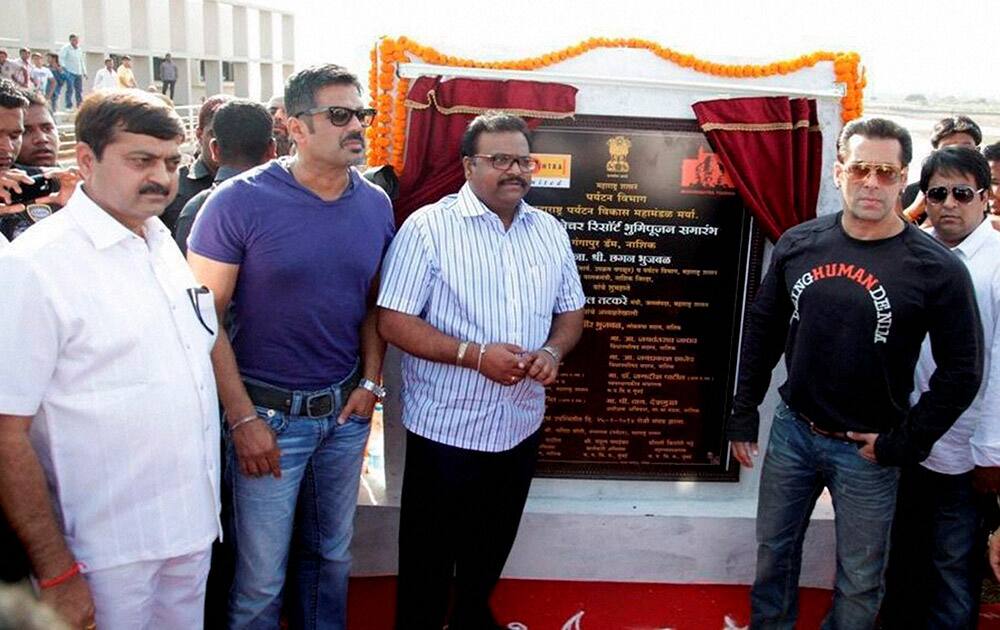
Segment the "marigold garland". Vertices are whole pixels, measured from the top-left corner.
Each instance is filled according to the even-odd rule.
[[[405,103],[410,81],[396,77],[397,65],[416,57],[431,65],[509,70],[536,70],[579,56],[597,48],[627,48],[646,49],[666,61],[709,75],[732,78],[757,78],[792,73],[822,62],[833,62],[835,81],[845,85],[845,93],[841,100],[841,116],[843,123],[860,117],[863,110],[863,92],[867,80],[860,68],[860,56],[855,52],[839,52],[819,51],[787,60],[761,65],[719,64],[681,53],[648,40],[631,38],[591,38],[575,45],[535,57],[513,60],[485,62],[445,55],[436,50],[403,36],[396,39],[384,36],[372,49],[369,79],[370,102],[379,112],[368,132],[368,163],[373,166],[391,164],[398,174],[403,170],[407,115]]]

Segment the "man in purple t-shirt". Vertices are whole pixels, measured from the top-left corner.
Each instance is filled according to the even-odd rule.
[[[285,88],[289,132],[299,149],[296,156],[260,166],[224,182],[208,199],[192,227],[187,256],[196,276],[213,292],[220,322],[231,304],[232,324],[228,337],[223,333],[212,357],[227,425],[226,444],[234,505],[231,532],[236,552],[236,568],[229,604],[229,627],[278,627],[291,535],[295,528],[295,599],[289,607],[294,626],[345,628],[349,548],[363,454],[374,404],[385,394],[379,383],[385,344],[377,335],[374,319],[380,261],[394,233],[390,199],[351,168],[364,156],[364,128],[371,123],[375,112],[363,108],[359,80],[342,67],[324,64],[303,70],[290,77]]]

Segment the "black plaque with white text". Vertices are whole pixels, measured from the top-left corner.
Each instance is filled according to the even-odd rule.
[[[533,150],[543,162],[527,201],[561,219],[569,234],[587,298],[585,331],[581,342],[565,362],[559,380],[549,390],[538,468],[539,476],[684,480],[737,480],[739,467],[728,458],[722,426],[731,404],[747,288],[757,286],[763,244],[729,178],[694,121],[592,117],[578,116],[575,120],[546,122],[534,133]]]

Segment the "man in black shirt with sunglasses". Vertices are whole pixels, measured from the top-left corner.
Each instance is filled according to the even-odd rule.
[[[768,389],[772,370],[784,350],[787,372],[764,460],[757,513],[758,573],[751,592],[752,627],[792,628],[797,614],[797,581],[805,532],[815,503],[825,486],[831,493],[836,514],[837,570],[833,603],[823,628],[871,628],[879,607],[900,465],[918,463],[973,399],[980,384],[982,332],[969,274],[957,258],[893,212],[913,153],[909,132],[888,120],[874,119],[848,123],[840,137],[834,175],[844,201],[842,213],[823,216],[788,230],[776,244],[770,268],[748,312],[737,388],[727,432],[735,459],[750,468],[757,453],[758,407]],[[937,366],[927,390],[910,406],[914,371],[922,341],[929,334]]]

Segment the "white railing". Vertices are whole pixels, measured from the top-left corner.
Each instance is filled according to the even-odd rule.
[[[75,163],[75,146],[76,142],[75,129],[72,114],[58,112],[56,116],[57,120],[57,129],[59,136],[59,163],[66,165],[71,165]],[[197,142],[195,132],[197,127],[200,105],[175,106],[176,111],[183,121],[185,137],[181,150],[188,156],[192,155],[197,146]]]

